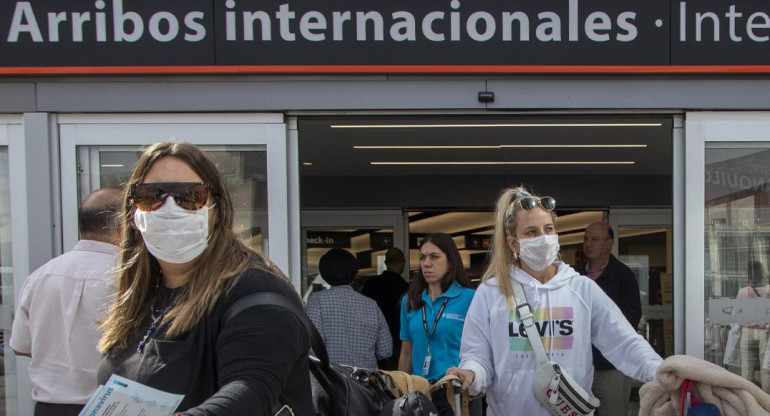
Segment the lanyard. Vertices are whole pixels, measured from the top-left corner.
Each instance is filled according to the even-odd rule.
[[[426,306],[424,305],[422,309],[422,315],[423,325],[426,336],[428,339],[428,343],[430,343],[430,340],[435,332],[437,325],[448,302],[449,298],[445,297],[440,308],[436,317],[435,318],[434,323],[429,334],[428,327],[426,317]]]

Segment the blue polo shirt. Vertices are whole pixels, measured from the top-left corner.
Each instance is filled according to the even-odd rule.
[[[412,357],[412,373],[424,377],[433,382],[444,376],[448,368],[457,366],[460,362],[459,355],[461,340],[465,317],[475,292],[471,289],[462,287],[459,283],[453,282],[446,292],[442,294],[432,302],[425,289],[422,293],[422,299],[425,303],[428,332],[432,329],[435,320],[445,298],[449,299],[443,311],[430,342],[431,358],[430,368],[426,377],[421,373],[428,347],[428,340],[424,329],[422,317],[422,309],[407,311],[407,296],[403,297],[401,307],[401,319],[400,340],[413,342]]]

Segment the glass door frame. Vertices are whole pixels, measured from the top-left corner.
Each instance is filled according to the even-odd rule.
[[[289,272],[289,201],[287,166],[287,128],[282,114],[108,114],[102,115],[60,115],[58,121],[60,143],[62,214],[62,246],[64,251],[72,248],[78,239],[77,220],[78,193],[77,188],[77,146],[144,146],[162,139],[175,137],[197,145],[218,146],[229,145],[236,146],[251,145],[264,146],[267,155],[268,187],[268,243],[265,254],[282,270]],[[300,282],[298,277],[292,281],[295,285]]]
[[[0,146],[6,146],[8,150],[10,187],[11,198],[10,209],[11,213],[12,265],[14,300],[12,304],[15,309],[21,286],[30,272],[29,257],[29,245],[27,205],[27,180],[23,117],[19,115],[0,115]],[[3,357],[5,361],[5,376],[8,376],[9,366],[15,373],[15,380],[6,378],[5,389],[6,400],[15,400],[17,414],[32,414],[33,404],[30,396],[31,386],[28,373],[29,358],[9,353],[8,340],[6,337],[5,353]],[[11,318],[16,311],[2,309],[4,325],[10,330]],[[6,411],[11,410],[6,402]],[[13,368],[9,365],[13,359]]]
[[[686,113],[684,154],[686,155],[684,172],[685,178],[685,238],[687,242],[685,249],[685,290],[688,295],[685,300],[685,318],[690,323],[685,334],[685,354],[704,359],[705,331],[705,286],[704,282],[705,264],[705,152],[707,144],[717,142],[726,143],[733,147],[744,145],[754,147],[767,147],[770,142],[770,112],[690,112]]]
[[[393,230],[393,236],[394,246],[402,250],[406,258],[406,264],[409,265],[409,251],[408,216],[400,210],[301,210],[301,234],[300,242],[303,256],[306,255],[306,243],[307,229],[329,229],[352,228],[368,229],[381,228],[389,228]],[[409,273],[407,266],[404,273]],[[302,275],[301,271],[296,275]],[[301,290],[305,289],[297,286]]]
[[[681,354],[684,335],[683,324],[683,303],[684,296],[677,286],[683,279],[676,266],[679,262],[676,256],[676,236],[674,227],[673,210],[669,208],[609,208],[608,222],[616,233],[612,249],[613,255],[618,256],[620,233],[620,228],[625,227],[653,227],[670,228],[673,241],[671,249],[673,266],[670,271],[673,275],[673,300],[672,304],[673,310],[674,336],[674,354]]]

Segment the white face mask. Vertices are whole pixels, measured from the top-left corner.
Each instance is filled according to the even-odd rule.
[[[524,263],[535,271],[540,271],[545,269],[555,261],[560,248],[558,240],[558,235],[544,235],[536,237],[518,240],[520,249],[519,255]]]
[[[158,259],[169,263],[180,264],[188,262],[198,257],[207,247],[209,238],[208,221],[208,212],[211,207],[206,206],[196,211],[187,210],[178,206],[173,197],[169,197],[160,208],[154,211],[143,211],[137,208],[134,215],[134,222],[141,233],[148,251]]]

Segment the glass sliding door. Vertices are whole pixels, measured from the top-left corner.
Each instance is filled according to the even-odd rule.
[[[767,147],[753,144],[727,145],[720,143],[707,143],[705,151],[705,200],[704,267],[706,304],[705,309],[707,325],[704,354],[709,361],[724,365],[770,392],[770,361],[764,362],[770,325],[770,284],[767,271],[770,264],[770,195],[767,180],[770,176],[770,142]]]
[[[687,129],[689,153],[694,153],[697,166],[687,171],[688,183],[702,182],[695,192],[687,191],[688,207],[699,201],[700,209],[687,216],[688,249],[687,270],[687,284],[696,294],[692,299],[688,296],[687,312],[698,312],[704,325],[695,327],[691,334],[688,330],[687,350],[728,369],[770,392],[770,356],[767,352],[770,323],[770,282],[767,277],[770,264],[770,113],[699,113],[688,117]]]
[[[65,251],[77,241],[76,221],[66,221],[76,218],[77,209],[84,196],[100,187],[122,187],[126,182],[143,147],[157,141],[172,138],[197,144],[214,160],[224,177],[235,207],[235,219],[234,230],[246,245],[266,255],[288,274],[288,207],[286,145],[286,128],[280,115],[154,115],[148,119],[137,116],[64,116],[60,117],[61,155],[62,163],[63,235]],[[299,289],[300,283],[298,275],[293,281]]]
[[[19,198],[23,193],[24,181],[18,177],[20,171],[23,175],[23,155],[21,147],[23,136],[20,117],[0,116],[0,416],[21,414],[30,408],[31,401],[28,390],[22,387],[29,384],[26,367],[27,358],[19,358],[19,362],[8,344],[11,335],[12,323],[15,310],[15,294],[29,271],[24,266],[26,262],[26,253],[23,247],[25,241],[16,241],[25,234],[26,215],[17,215],[23,208],[24,198]],[[15,217],[12,212],[18,212]]]
[[[220,146],[200,145],[206,154],[213,159],[224,177],[226,185],[231,194],[235,210],[234,231],[247,246],[263,254],[268,241],[267,212],[268,199],[267,192],[267,159],[265,147],[260,145],[248,146]],[[141,151],[134,146],[77,146],[78,182],[78,205],[90,192],[103,187],[123,188],[129,177]]]
[[[682,279],[673,274],[673,247],[672,214],[671,209],[610,209],[609,224],[616,230],[615,249],[619,260],[628,266],[635,274],[639,287],[642,306],[642,319],[637,329],[650,343],[663,358],[675,354],[674,341],[677,335],[674,330],[673,287],[675,278]]]

